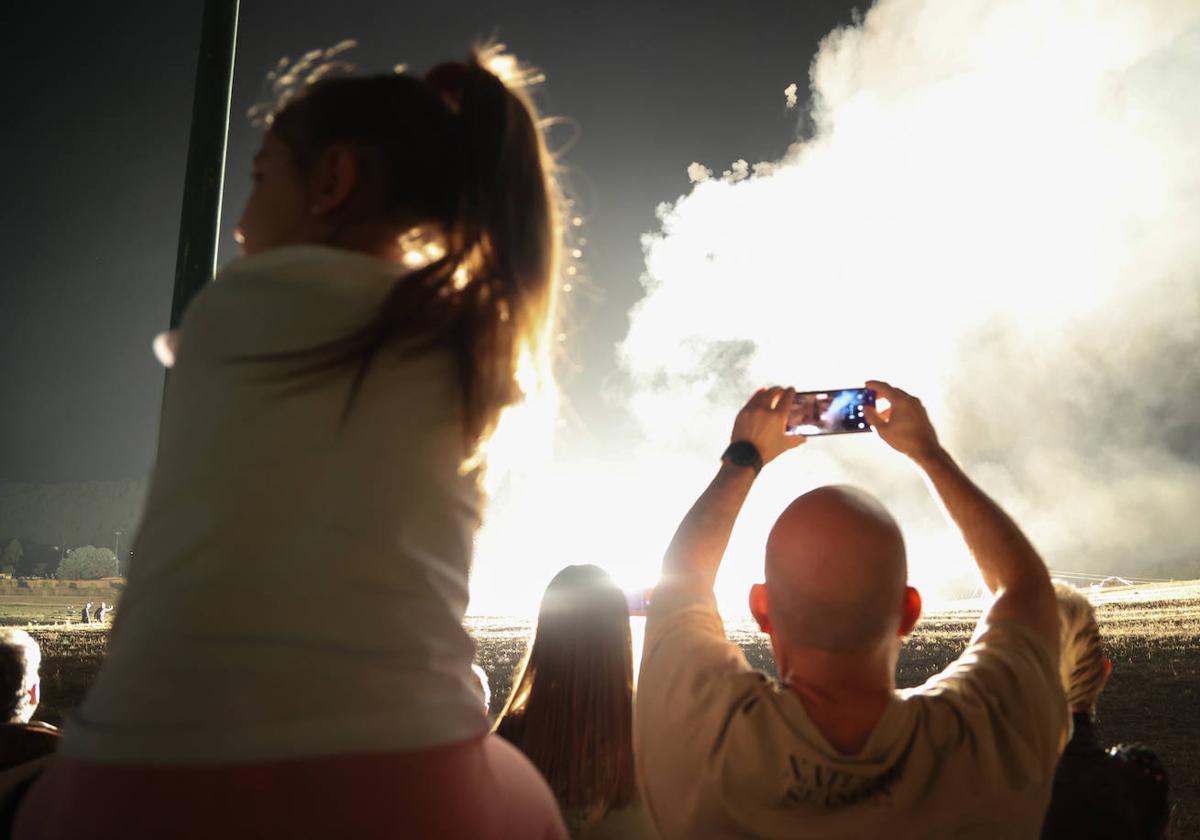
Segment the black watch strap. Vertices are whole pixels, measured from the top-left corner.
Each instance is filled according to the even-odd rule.
[[[743,440],[731,442],[722,455],[722,459],[737,466],[750,467],[754,469],[756,475],[760,472],[764,465],[761,455],[753,443]]]

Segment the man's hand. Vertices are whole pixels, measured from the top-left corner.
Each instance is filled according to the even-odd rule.
[[[725,462],[681,522],[664,558],[661,585],[680,587],[711,596],[714,581],[736,520],[755,479],[754,471]],[[740,411],[733,426],[732,441],[747,441],[756,448],[765,465],[783,452],[805,442],[805,437],[786,434],[787,420],[795,389],[777,387],[759,390]]]
[[[867,387],[875,391],[877,398],[883,397],[890,405],[880,411],[876,406],[866,405],[863,413],[880,438],[892,448],[918,462],[935,455],[941,451],[935,430],[920,400],[904,391],[883,381],[871,380],[865,383]]]
[[[902,390],[880,381],[869,381],[865,384],[891,405],[881,411],[867,405],[864,413],[882,439],[894,449],[910,457],[924,473],[931,488],[952,522],[956,525],[979,568],[985,584],[998,598],[981,619],[976,635],[989,624],[1003,620],[1015,620],[1028,626],[1044,639],[1053,656],[1058,656],[1059,636],[1056,601],[1045,564],[1014,521],[968,477],[939,444],[933,427],[920,401]]]
[[[761,389],[755,393],[736,416],[730,441],[746,441],[754,445],[765,465],[783,452],[794,448],[804,443],[806,438],[800,435],[790,435],[786,433],[787,421],[795,392],[794,388],[773,387]]]

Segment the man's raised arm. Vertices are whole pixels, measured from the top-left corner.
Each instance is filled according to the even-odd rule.
[[[683,519],[665,554],[660,585],[684,588],[701,593],[710,593],[734,525],[758,471],[781,453],[804,443],[805,437],[786,434],[787,418],[795,391],[790,388],[773,388],[759,390],[739,412],[734,424],[730,447],[722,458],[722,464],[717,474]]]
[[[1055,652],[1059,647],[1059,632],[1055,596],[1045,564],[1017,525],[1002,509],[971,481],[938,442],[936,434],[920,401],[903,391],[884,382],[870,381],[866,385],[891,404],[881,412],[869,407],[866,413],[879,436],[894,449],[908,456],[922,471],[935,495],[961,533],[989,589],[998,596],[986,617],[988,621],[1011,619],[1024,623],[1045,639]]]

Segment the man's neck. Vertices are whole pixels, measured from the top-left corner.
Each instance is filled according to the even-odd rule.
[[[809,718],[830,744],[842,754],[850,755],[861,751],[895,693],[895,660],[886,650],[858,653],[839,653],[810,649],[793,649],[777,657],[782,680],[786,687],[799,698]]]

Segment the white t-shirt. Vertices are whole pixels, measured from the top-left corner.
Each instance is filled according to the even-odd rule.
[[[100,677],[67,728],[62,752],[71,758],[123,764],[241,762],[290,757],[412,749],[464,740],[487,730],[480,687],[470,668],[475,646],[461,624],[468,600],[468,574],[481,502],[474,474],[461,474],[464,453],[460,394],[449,352],[405,358],[390,349],[379,353],[344,424],[341,420],[353,374],[351,366],[293,391],[280,377],[293,363],[233,362],[235,356],[304,349],[343,336],[367,321],[404,270],[394,263],[330,247],[297,245],[235,261],[195,297],[181,325],[176,362],[168,381],[157,460],[129,575]]]
[[[812,723],[798,697],[749,667],[741,650],[728,639],[712,598],[664,588],[650,605],[640,674],[635,731],[638,765],[648,807],[664,838],[1038,838],[1057,761],[1068,732],[1066,705],[1053,658],[1045,643],[1022,625],[1011,622],[992,624],[953,664],[918,688],[897,692],[862,749],[856,755],[839,754]]]

